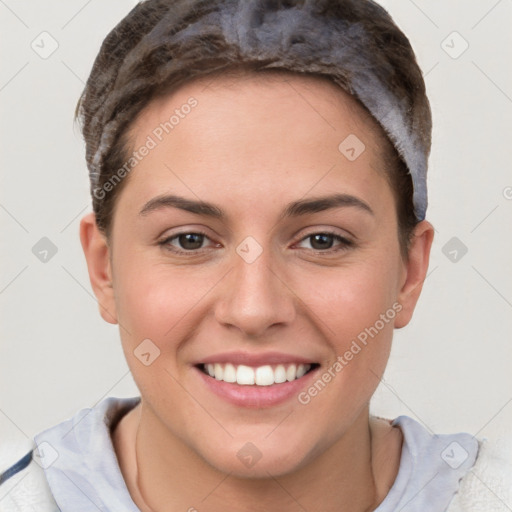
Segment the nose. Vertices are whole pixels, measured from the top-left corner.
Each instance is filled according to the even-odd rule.
[[[296,308],[294,304],[296,296],[287,281],[283,266],[273,257],[269,248],[265,247],[259,256],[253,261],[244,258],[234,251],[232,269],[228,274],[221,290],[216,304],[215,315],[218,322],[225,326],[232,326],[237,328],[247,336],[255,338],[264,336],[269,328],[273,326],[290,324],[294,320]]]

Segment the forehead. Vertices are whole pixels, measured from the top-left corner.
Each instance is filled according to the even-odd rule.
[[[271,104],[275,107],[280,106],[280,113],[287,113],[289,118],[291,112],[286,112],[287,105],[298,116],[301,112],[306,122],[311,117],[316,115],[318,124],[325,129],[336,130],[340,114],[346,123],[355,126],[374,138],[382,136],[382,129],[361,103],[328,78],[309,74],[303,74],[277,69],[267,69],[260,71],[242,69],[229,70],[191,79],[176,89],[161,92],[154,97],[138,116],[130,128],[131,135],[135,134],[140,126],[169,120],[169,113],[185,104],[189,98],[194,97],[201,101],[203,114],[207,110],[214,116],[226,115],[226,99],[239,109],[242,102],[249,106],[256,107]],[[235,108],[230,108],[231,114],[235,112]],[[270,122],[271,112],[267,112]],[[316,123],[310,125],[314,128]]]
[[[137,183],[136,191],[143,201],[166,191],[180,189],[188,196],[209,197],[230,192],[249,204],[262,204],[262,198],[269,200],[272,196],[292,200],[311,191],[312,195],[335,190],[372,196],[370,189],[377,187],[381,190],[384,181],[381,158],[381,143],[376,123],[358,102],[328,80],[312,76],[299,76],[285,72],[267,72],[209,76],[193,80],[174,91],[155,98],[146,106],[130,128],[132,150],[143,147],[150,138],[155,145],[130,174],[129,181]],[[360,155],[353,161],[343,152],[346,140]]]

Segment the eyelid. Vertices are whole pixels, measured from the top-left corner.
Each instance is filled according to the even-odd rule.
[[[310,236],[314,234],[322,233],[326,233],[338,236],[355,241],[358,238],[352,232],[344,228],[337,227],[325,225],[310,225],[303,228],[299,231],[299,236],[301,232],[306,234],[301,236],[301,240],[305,236]]]
[[[346,229],[338,228],[331,226],[314,225],[310,225],[300,230],[297,236],[297,243],[307,238],[316,234],[328,234],[334,236],[339,237],[350,243],[355,243],[357,239],[355,235]]]
[[[170,241],[173,240],[182,235],[191,234],[198,234],[203,236],[207,239],[213,242],[212,238],[202,229],[186,229],[181,231],[167,235],[159,239],[157,243],[160,246],[164,247],[170,245]],[[172,246],[174,248],[168,250],[175,253],[180,254],[187,254],[189,255],[200,254],[207,249],[207,247],[199,249],[193,250],[188,250],[182,249]]]
[[[354,240],[350,237],[345,236],[332,229],[318,229],[310,232],[300,237],[294,245],[298,244],[316,235],[322,234],[331,236],[336,239],[340,242],[340,246],[323,250],[317,249],[306,249],[315,253],[328,255],[336,252],[342,250],[355,246]]]
[[[212,235],[208,234],[214,232],[210,229],[201,225],[188,225],[172,228],[168,228],[161,232],[156,238],[157,241],[161,241],[176,237],[180,235],[193,233],[196,234],[202,234],[212,240]]]

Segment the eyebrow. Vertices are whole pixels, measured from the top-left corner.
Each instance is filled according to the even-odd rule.
[[[356,197],[348,194],[340,194],[336,194],[308,199],[302,199],[290,203],[285,207],[280,216],[280,220],[324,211],[330,209],[344,207],[354,207],[369,214],[374,215],[373,211],[367,203]],[[209,202],[192,200],[176,195],[162,195],[149,200],[140,211],[139,215],[144,216],[152,212],[168,208],[176,208],[200,215],[210,217],[221,220],[225,220],[228,216],[221,208]]]

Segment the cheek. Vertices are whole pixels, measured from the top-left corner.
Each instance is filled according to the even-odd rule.
[[[201,302],[215,282],[211,275],[197,269],[175,266],[161,262],[155,263],[142,254],[118,263],[118,277],[115,281],[116,307],[119,321],[125,328],[124,341],[129,341],[130,345],[140,343],[142,339],[148,338],[154,341],[163,351],[168,347],[170,339],[180,339],[180,333],[186,332],[187,326]]]
[[[141,392],[147,399],[157,401],[163,396],[172,397],[173,404],[185,399],[179,386],[174,378],[180,379],[184,370],[180,365],[177,356],[181,347],[194,331],[198,324],[197,314],[200,313],[201,300],[211,287],[203,276],[191,273],[188,269],[172,267],[166,264],[150,262],[141,255],[118,263],[118,278],[115,282],[116,305],[124,354],[134,379]]]
[[[363,262],[359,264],[330,269],[321,273],[316,273],[314,279],[307,280],[303,283],[301,296],[304,297],[304,301],[317,315],[319,321],[323,322],[331,333],[330,338],[336,337],[342,340],[356,336],[367,327],[372,325],[393,306],[396,296],[396,269],[389,267],[385,269],[376,262]]]
[[[324,364],[323,370],[319,377],[322,382],[315,381],[312,386],[304,391],[300,398],[302,403],[312,403],[318,414],[324,414],[329,421],[336,423],[340,417],[355,418],[374,393],[385,370],[390,352],[393,333],[393,326],[396,310],[393,306],[394,302],[390,301],[389,292],[384,283],[376,281],[373,272],[355,272],[348,273],[338,279],[326,279],[322,293],[315,296],[316,303],[311,306],[317,314],[318,322],[331,349],[332,358]]]
[[[373,392],[385,368],[389,355],[394,327],[394,320],[401,307],[396,301],[396,268],[388,264],[386,269],[377,261],[365,261],[342,268],[331,269],[327,272],[317,274],[313,283],[302,289],[302,294],[308,307],[314,314],[309,316],[316,322],[315,328],[322,331],[331,348],[332,359],[326,363],[326,369],[331,368],[331,375],[337,375],[332,381],[337,383],[331,388],[333,393],[352,396],[357,403],[356,394],[364,398]],[[333,368],[336,361],[340,364]]]
[[[387,274],[378,263],[366,261],[316,273],[314,280],[304,280],[300,292],[307,306],[309,319],[315,323],[314,329],[321,332],[330,349],[330,359],[325,361],[321,372],[311,386],[302,391],[298,399],[314,417],[322,417],[327,424],[338,425],[332,432],[333,439],[356,418],[377,388],[386,366],[391,346],[394,319],[397,313],[393,295],[390,291],[393,270],[389,267]]]

